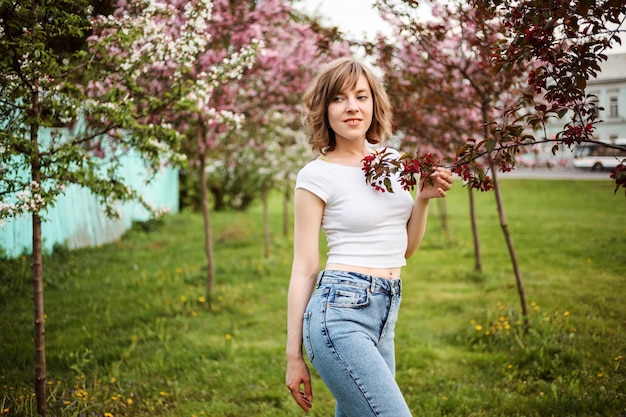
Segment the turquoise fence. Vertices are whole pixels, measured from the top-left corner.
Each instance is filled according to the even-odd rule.
[[[138,203],[126,203],[120,206],[121,219],[108,218],[94,196],[88,189],[74,185],[70,185],[52,208],[43,214],[42,234],[44,251],[50,253],[57,243],[72,249],[94,246],[114,242],[136,221],[144,221],[150,218],[148,211]],[[140,192],[143,197],[155,207],[177,213],[179,205],[178,169],[166,168],[159,172],[149,184],[144,183],[148,173],[143,162],[137,155],[130,153],[123,156],[124,176],[127,184]],[[13,258],[32,251],[32,220],[30,215],[8,219],[0,229],[0,250],[6,257]]]

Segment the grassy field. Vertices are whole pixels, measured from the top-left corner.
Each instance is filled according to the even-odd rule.
[[[504,203],[531,309],[529,333],[522,331],[519,302],[512,268],[497,217],[493,193],[477,194],[478,218],[484,272],[473,272],[474,258],[468,215],[467,190],[458,184],[446,200],[450,237],[440,228],[438,206],[432,203],[430,223],[423,245],[403,272],[404,294],[396,341],[399,382],[415,416],[582,416],[626,417],[626,200],[622,192],[615,195],[610,181],[548,181],[507,179],[502,181]],[[280,200],[275,199],[271,219],[274,232],[271,258],[263,259],[261,211],[259,206],[246,213],[213,213],[216,241],[217,285],[211,304],[205,296],[202,220],[199,214],[181,213],[157,223],[139,224],[117,244],[75,251],[59,250],[44,262],[49,411],[50,416],[147,416],[274,417],[303,415],[284,388],[285,305],[291,258],[291,237],[280,236]],[[0,416],[34,416],[32,318],[28,257],[0,263]],[[309,416],[332,416],[334,401],[314,372],[314,406]]]

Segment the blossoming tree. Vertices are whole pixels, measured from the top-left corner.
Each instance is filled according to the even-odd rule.
[[[207,294],[211,294],[215,279],[215,272],[208,191],[213,193],[214,201],[226,204],[226,200],[237,208],[244,208],[254,197],[262,196],[266,208],[266,195],[279,178],[289,178],[294,167],[275,163],[289,146],[297,146],[293,136],[283,135],[286,131],[275,125],[286,122],[285,128],[293,128],[295,123],[299,123],[299,106],[301,94],[316,68],[328,53],[339,48],[324,39],[326,32],[295,12],[285,0],[237,1],[218,0],[214,2],[213,16],[210,23],[211,51],[196,62],[196,72],[220,62],[225,51],[239,48],[252,38],[260,39],[264,47],[252,67],[240,78],[228,84],[223,84],[214,90],[210,103],[213,108],[226,112],[235,112],[244,116],[237,130],[222,124],[210,124],[202,121],[203,114],[196,114],[190,120],[190,138],[185,145],[185,152],[197,176],[205,225],[205,243],[207,262]],[[265,221],[265,255],[269,255],[269,225]]]
[[[72,2],[19,1],[2,2],[0,26],[0,50],[5,51],[0,58],[0,143],[0,220],[28,214],[32,217],[32,268],[34,309],[35,387],[38,415],[46,415],[46,373],[41,222],[47,210],[64,191],[66,185],[73,184],[87,188],[99,199],[106,214],[116,217],[119,202],[136,200],[142,202],[152,214],[159,215],[159,210],[126,184],[118,157],[122,153],[133,151],[140,156],[154,173],[165,163],[182,163],[185,159],[179,152],[182,136],[173,126],[171,115],[187,109],[201,107],[218,123],[231,120],[230,115],[212,111],[206,105],[214,87],[238,77],[254,58],[256,46],[244,46],[241,51],[231,50],[222,61],[198,77],[189,77],[193,62],[209,47],[205,26],[211,11],[211,3],[205,1],[189,2],[181,8],[145,0],[124,2],[125,11],[110,17],[92,17],[86,0]],[[93,31],[88,48],[70,52],[58,46],[60,39],[82,39],[89,31]],[[43,128],[52,129],[50,141],[42,142],[40,133]],[[72,129],[56,129],[72,125]]]
[[[596,76],[600,69],[599,64],[607,59],[606,52],[614,46],[622,43],[621,36],[626,30],[626,2],[619,0],[591,1],[585,0],[564,1],[558,0],[547,2],[539,0],[471,0],[473,5],[496,10],[503,14],[506,37],[493,44],[493,60],[495,64],[495,72],[506,72],[521,67],[533,66],[525,71],[528,84],[532,89],[532,94],[518,94],[518,102],[512,107],[502,109],[504,124],[491,126],[494,136],[504,139],[524,139],[528,143],[546,143],[551,145],[554,153],[560,148],[583,143],[597,143],[625,151],[623,146],[599,142],[594,139],[595,124],[599,123],[595,97],[586,92],[587,81]],[[547,119],[563,120],[563,129],[554,139],[528,134],[528,127],[541,130]],[[626,187],[626,159],[622,161],[610,174],[616,185],[615,191]],[[535,110],[520,118],[510,116],[521,108],[531,108]],[[465,150],[470,154],[481,153],[485,147],[477,144],[474,148]]]
[[[381,66],[385,72],[391,95],[395,99],[397,129],[404,134],[403,147],[414,154],[417,147],[419,154],[412,160],[405,160],[401,168],[409,185],[414,184],[413,175],[427,175],[439,163],[446,164],[469,184],[468,188],[475,254],[475,269],[480,272],[482,264],[472,189],[484,190],[494,188],[500,223],[507,245],[515,274],[523,315],[528,314],[524,287],[512,239],[509,232],[497,178],[498,169],[507,171],[510,163],[508,153],[500,153],[494,149],[494,140],[488,128],[497,118],[497,108],[508,104],[515,92],[523,89],[519,72],[511,71],[492,75],[491,45],[502,37],[503,26],[501,16],[484,7],[468,7],[465,2],[449,1],[444,3],[431,2],[432,19],[418,19],[414,2],[404,1],[383,1],[378,4],[396,29],[396,38],[392,44],[382,40],[378,47]],[[461,150],[474,147],[474,143],[485,144],[484,159],[474,154],[471,159]],[[491,171],[490,175],[485,174],[485,166]]]

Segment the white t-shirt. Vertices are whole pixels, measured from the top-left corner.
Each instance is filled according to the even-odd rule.
[[[398,181],[392,179],[393,193],[377,191],[365,181],[365,175],[361,167],[347,166],[331,162],[322,158],[318,158],[304,166],[298,173],[295,188],[303,188],[313,193],[325,202],[321,227],[327,238],[329,251],[327,262],[371,268],[390,268],[406,265],[405,253],[407,245],[407,233],[406,226],[412,211],[413,199],[410,193],[402,188]]]

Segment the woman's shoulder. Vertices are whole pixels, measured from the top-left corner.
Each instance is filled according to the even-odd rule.
[[[300,177],[306,177],[315,176],[328,171],[327,165],[330,165],[318,157],[318,158],[312,160],[308,162],[300,168],[298,175]]]

